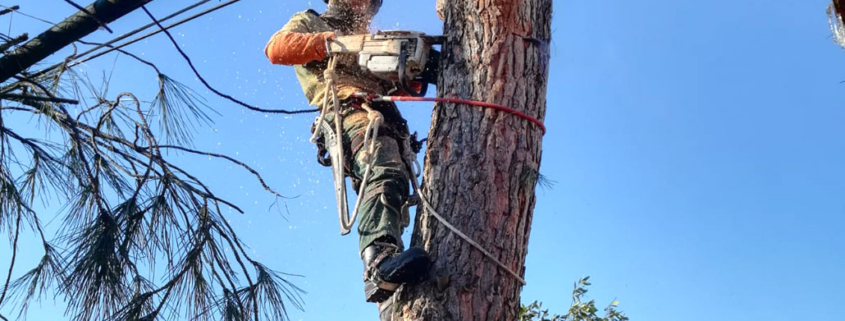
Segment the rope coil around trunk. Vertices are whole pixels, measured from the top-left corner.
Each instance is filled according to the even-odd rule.
[[[437,98],[419,97],[397,96],[382,96],[374,98],[374,100],[395,101],[405,101],[428,102],[440,102],[470,105],[502,111],[516,116],[529,121],[538,127],[544,135],[546,132],[546,128],[543,122],[534,117],[527,114],[505,106],[497,104],[457,98]]]

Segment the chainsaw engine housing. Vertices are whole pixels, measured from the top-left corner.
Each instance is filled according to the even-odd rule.
[[[410,81],[424,71],[431,45],[423,33],[407,31],[381,31],[365,40],[359,54],[359,64],[361,68],[367,70],[377,77],[395,82]]]

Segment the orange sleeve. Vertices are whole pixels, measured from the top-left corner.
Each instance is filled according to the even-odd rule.
[[[306,33],[280,31],[273,35],[265,48],[265,54],[272,64],[292,65],[301,65],[312,61],[324,59],[328,54],[326,50],[326,39],[330,39],[334,37],[334,32]]]

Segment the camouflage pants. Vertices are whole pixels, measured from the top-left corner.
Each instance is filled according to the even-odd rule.
[[[366,110],[347,108],[342,111],[342,143],[345,157],[344,164],[346,175],[352,178],[353,186],[362,202],[359,211],[358,222],[359,246],[360,252],[375,241],[391,238],[401,247],[401,237],[407,218],[403,219],[402,208],[409,194],[409,174],[403,161],[401,142],[396,139],[398,133],[402,132],[389,116],[392,111],[398,117],[394,104],[383,104],[372,106],[385,114],[386,122],[379,130],[379,136],[375,140],[374,161],[365,191],[357,191],[366,168],[364,157],[367,146],[362,146],[365,132],[369,123]],[[334,124],[334,114],[329,112],[326,116],[326,123]],[[323,137],[329,136],[324,132]]]

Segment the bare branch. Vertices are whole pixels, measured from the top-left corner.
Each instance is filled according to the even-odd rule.
[[[7,7],[1,11],[0,9],[0,16],[13,12],[19,9],[20,7],[17,5],[13,5],[15,6]]]
[[[4,99],[27,100],[40,101],[62,103],[73,104],[77,104],[80,102],[77,100],[61,98],[43,97],[37,96],[23,95],[7,93],[0,95],[0,99]]]
[[[25,33],[17,37],[13,38],[2,44],[0,44],[0,54],[4,53],[9,49],[23,42],[28,40],[28,33]]]

